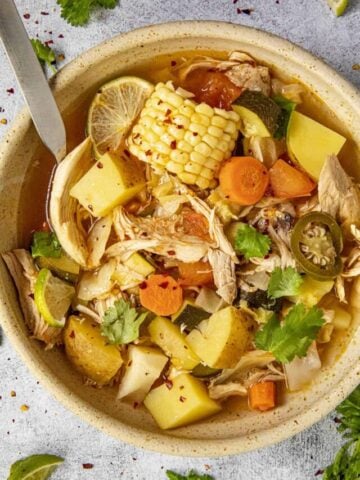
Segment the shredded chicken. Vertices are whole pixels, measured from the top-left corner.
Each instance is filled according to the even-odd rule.
[[[32,258],[29,252],[23,249],[18,249],[1,254],[7,266],[17,288],[21,307],[24,317],[25,322],[34,338],[46,343],[46,349],[52,348],[56,344],[62,343],[61,336],[61,328],[51,327],[47,324],[39,313],[34,301],[34,288],[37,276],[37,271]]]
[[[106,246],[110,236],[112,224],[112,215],[107,216],[99,219],[93,226],[91,230],[87,239],[87,247],[89,252],[89,256],[87,260],[87,265],[89,269],[95,268],[99,266],[102,258],[105,252]]]
[[[358,188],[342,167],[338,159],[334,154],[327,158],[321,171],[318,186],[318,191],[320,206],[322,211],[328,213],[339,220],[342,224],[351,225],[360,223],[360,197]]]
[[[224,299],[226,303],[231,304],[235,300],[237,293],[237,285],[235,271],[235,264],[231,256],[218,249],[209,248],[208,257],[209,263],[212,265],[215,286],[217,287],[217,292],[220,297]]]

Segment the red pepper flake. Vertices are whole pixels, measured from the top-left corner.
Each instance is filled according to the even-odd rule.
[[[138,408],[139,404],[138,402],[134,401],[133,403],[133,407],[134,409]]]
[[[39,21],[37,20],[34,22],[37,26],[39,23]]]
[[[64,35],[63,34],[59,34],[58,37],[58,38],[62,38],[60,39],[64,38]]]
[[[173,112],[169,109],[167,109],[165,113],[166,116],[168,116]]]
[[[32,16],[28,13],[25,13],[23,16],[23,18],[27,20],[31,18],[29,17]]]
[[[41,11],[40,13],[41,15],[45,15],[45,16],[49,15],[49,13],[44,11]]]
[[[132,156],[131,155],[130,152],[126,149],[124,149],[124,154],[128,157]]]
[[[2,118],[0,121],[0,124],[5,125],[7,125],[8,122],[6,118]]]
[[[103,163],[99,161],[97,164],[97,168],[102,169],[103,167]]]
[[[14,88],[10,88],[5,91],[10,95],[15,93]]]
[[[186,398],[182,396],[180,396],[179,399],[181,403],[184,403],[186,400]]]
[[[175,150],[177,146],[177,144],[176,140],[172,140],[174,141],[171,141],[170,146],[171,149]]]
[[[169,389],[167,390],[171,390],[173,388],[173,384],[172,380],[168,379],[170,378],[165,377],[164,380],[164,382],[165,386]]]
[[[233,4],[236,4],[238,1],[239,0],[233,0]]]
[[[169,282],[167,281],[165,281],[159,284],[160,289],[161,288],[165,289],[169,286]]]
[[[151,156],[152,155],[152,151],[150,149],[146,151],[145,154],[147,156]]]
[[[147,282],[145,281],[141,283],[140,282],[139,288],[143,290],[147,288]]]
[[[177,128],[180,129],[184,129],[184,126],[182,125],[177,125]]]
[[[170,250],[167,252],[169,256],[173,256],[177,253],[173,250]]]
[[[50,39],[50,40],[44,42],[45,45],[48,46],[55,43],[54,42],[54,41]]]
[[[172,124],[172,122],[171,118],[165,118],[164,122],[162,123],[168,124]]]
[[[71,338],[75,338],[75,332],[72,330],[69,336]]]
[[[177,62],[174,60],[171,61],[171,66],[173,67],[177,65]]]
[[[242,14],[243,13],[247,15],[251,15],[251,14],[254,10],[255,9],[247,8],[243,9],[239,8],[237,8],[237,12],[238,14]]]
[[[164,102],[160,99],[159,100],[157,103],[159,105],[160,105]]]
[[[324,472],[324,470],[319,469],[315,474],[315,476],[318,476],[323,474]]]
[[[84,469],[91,469],[95,466],[91,463],[83,463],[82,466]]]
[[[172,289],[173,290],[177,290],[178,287],[177,286],[173,286]]]
[[[193,136],[196,136],[194,137],[198,136],[198,133],[197,132],[193,132]]]

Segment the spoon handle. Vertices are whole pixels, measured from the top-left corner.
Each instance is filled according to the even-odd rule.
[[[0,0],[0,36],[25,100],[29,108],[31,116],[37,131],[42,141],[53,154],[58,162],[62,160],[66,153],[66,134],[64,124],[50,88],[30,42],[28,36],[13,0]]]

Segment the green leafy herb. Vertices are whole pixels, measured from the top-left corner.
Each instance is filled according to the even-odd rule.
[[[19,480],[28,479],[47,480],[56,469],[60,465],[64,462],[63,458],[54,455],[46,454],[36,454],[16,461],[10,468],[10,472],[7,480]]]
[[[54,74],[57,71],[54,65],[56,61],[56,59],[54,51],[47,45],[41,42],[40,40],[36,39],[31,39],[31,43],[35,52],[37,57],[41,64],[47,64],[53,72]]]
[[[278,123],[278,127],[274,135],[274,138],[279,139],[283,138],[286,136],[288,124],[290,119],[291,113],[296,109],[296,103],[291,101],[280,95],[276,95],[273,99],[277,105],[281,107],[281,113],[279,117]]]
[[[109,9],[115,8],[119,0],[57,0],[57,2],[61,7],[61,16],[69,23],[74,26],[80,26],[84,25],[89,21],[91,12],[95,7],[101,7]]]
[[[132,307],[129,303],[122,299],[115,302],[113,307],[108,308],[105,313],[101,327],[101,332],[103,336],[107,337],[107,338],[111,344],[127,344],[135,340],[139,337],[139,328],[147,316],[147,312],[139,314],[136,309]]]
[[[202,475],[197,474],[194,470],[192,470],[186,475],[181,475],[169,470],[166,473],[166,474],[169,480],[213,480],[215,479],[211,476],[206,474]]]
[[[236,233],[234,245],[235,246],[235,250],[243,254],[246,260],[253,257],[258,257],[262,258],[270,251],[271,240],[269,236],[260,233],[253,227],[246,224],[239,224],[239,226]]]
[[[289,267],[282,269],[280,267],[276,267],[273,271],[271,275],[270,280],[268,287],[268,296],[275,299],[286,296],[293,296],[299,294],[299,288],[303,281],[301,275],[297,272],[295,268]]]
[[[352,480],[360,478],[360,385],[354,391],[343,403],[339,405],[336,411],[341,414],[340,423],[338,430],[343,433],[344,437],[350,439],[339,451],[335,458],[334,462],[326,468],[323,476],[323,480]]]
[[[62,253],[62,249],[59,241],[55,233],[51,232],[46,232],[40,231],[34,233],[31,248],[32,257],[34,258],[44,256],[42,257],[60,258]]]
[[[322,311],[316,307],[312,307],[311,309],[307,309],[303,304],[299,303],[293,307],[285,317],[281,325],[275,313],[260,331],[256,332],[255,343],[257,348],[271,352],[279,362],[286,363],[291,362],[296,356],[300,358],[305,356],[311,344],[315,338],[320,328],[325,322]]]

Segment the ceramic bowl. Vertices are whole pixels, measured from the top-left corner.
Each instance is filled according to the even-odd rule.
[[[189,456],[216,456],[238,453],[262,447],[288,438],[319,420],[341,402],[359,382],[360,368],[359,356],[360,348],[360,313],[354,311],[354,319],[350,333],[334,346],[333,358],[338,357],[336,362],[324,368],[314,384],[300,393],[289,394],[275,410],[264,414],[232,408],[202,422],[172,431],[161,431],[147,412],[116,401],[114,390],[87,387],[59,350],[45,351],[42,345],[30,338],[19,308],[15,290],[5,266],[0,263],[0,320],[4,331],[31,371],[54,396],[69,409],[95,426],[118,439],[148,449],[170,454]],[[74,111],[83,99],[104,82],[140,65],[154,56],[187,50],[245,51],[260,61],[284,71],[303,82],[334,111],[348,136],[360,146],[360,96],[357,90],[321,61],[293,44],[265,32],[226,23],[204,22],[182,22],[151,26],[120,35],[84,53],[61,70],[51,82],[60,109],[63,113]],[[21,192],[23,184],[33,168],[40,142],[28,113],[25,109],[19,116],[0,147],[0,252],[18,247],[19,232],[16,216],[23,211]],[[34,195],[32,208],[37,208],[37,199]]]

